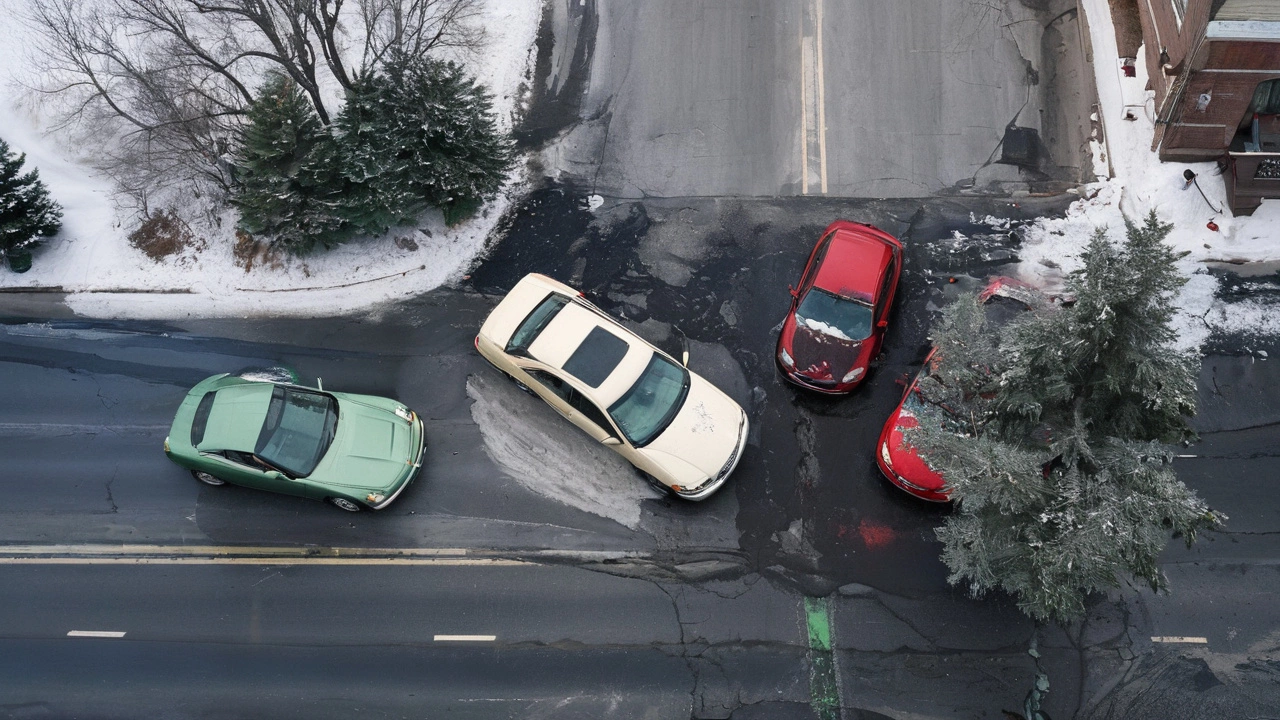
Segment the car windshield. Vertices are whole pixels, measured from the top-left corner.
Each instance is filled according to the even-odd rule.
[[[690,381],[687,370],[655,352],[645,370],[631,388],[615,403],[609,408],[609,412],[629,442],[636,447],[644,447],[661,433],[672,421],[682,406],[688,393]]]
[[[872,309],[870,305],[837,296],[824,290],[814,287],[806,294],[796,311],[797,323],[815,332],[848,341],[858,341],[870,337],[872,322]]]
[[[305,477],[312,473],[334,439],[338,418],[336,402],[332,397],[317,393],[276,386],[254,451],[257,456],[289,475],[295,477]]]

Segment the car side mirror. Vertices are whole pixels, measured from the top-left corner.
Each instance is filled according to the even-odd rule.
[[[789,285],[788,288],[789,294],[794,298],[798,298],[798,290],[793,286]]]
[[[877,327],[881,329],[887,328],[888,324],[888,320],[881,320],[877,323]]]
[[[317,389],[323,392],[323,383],[322,378],[318,377],[317,378]]]
[[[601,442],[602,444],[608,446],[619,446],[623,443],[618,438],[610,436],[605,438]]]
[[[269,470],[265,472],[266,477],[271,480],[284,480],[288,478],[282,473],[278,471],[274,470]]]
[[[689,346],[688,339],[684,332],[678,327],[673,326],[680,336],[681,354],[681,365],[687,368],[689,359]]]

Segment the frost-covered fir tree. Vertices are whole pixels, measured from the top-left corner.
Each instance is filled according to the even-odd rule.
[[[59,204],[52,200],[36,169],[23,173],[26,154],[15,154],[4,140],[0,139],[0,260],[4,260],[16,271],[24,271],[30,267],[30,251],[46,238],[56,235],[61,226],[62,209]]]
[[[1173,347],[1173,295],[1183,282],[1175,267],[1176,256],[1162,241],[1172,227],[1159,222],[1153,212],[1142,225],[1127,223],[1127,241],[1116,247],[1099,231],[1084,251],[1082,268],[1067,279],[1076,302],[1068,307],[1030,311],[997,334],[984,325],[976,298],[966,297],[947,310],[935,330],[935,379],[928,392],[943,402],[926,405],[919,429],[908,431],[907,440],[946,478],[957,508],[938,532],[952,584],[966,583],[976,596],[998,588],[1013,595],[1024,612],[1038,620],[1070,621],[1083,615],[1087,594],[1115,587],[1131,576],[1159,591],[1166,586],[1156,560],[1173,532],[1192,544],[1198,531],[1213,527],[1226,518],[1212,511],[1176,477],[1167,443],[1194,437],[1187,421],[1195,412],[1196,355]]]
[[[242,134],[236,161],[236,185],[231,199],[241,212],[240,227],[251,234],[268,236],[274,243],[294,253],[305,253],[318,245],[329,247],[341,241],[350,232],[338,211],[342,187],[333,140],[319,119],[312,105],[294,81],[281,74],[274,74],[264,85],[248,112],[248,122]]]
[[[448,223],[454,224],[471,215],[500,188],[512,158],[511,140],[497,129],[490,95],[455,63],[428,58],[399,55],[391,58],[379,71],[361,76],[336,124],[344,156],[344,170],[351,185],[347,192],[345,216],[366,232],[377,233],[398,222],[411,221],[427,207],[441,207]]]

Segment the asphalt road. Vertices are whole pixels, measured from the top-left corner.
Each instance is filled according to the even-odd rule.
[[[578,109],[536,116],[529,139],[543,140],[562,129],[565,134],[543,154],[549,168],[607,198],[822,195],[862,197],[916,197],[974,191],[1058,190],[1093,176],[1087,148],[1093,92],[1076,4],[1068,0],[975,2],[775,0],[653,0],[635,3],[575,2],[553,3],[548,29],[556,34],[555,52],[545,54],[541,88]]]
[[[1055,717],[1133,717],[1152,683],[1163,692],[1207,686],[1177,708],[1223,708],[1270,702],[1276,512],[1238,478],[1274,479],[1274,365],[1254,354],[1218,354],[1205,361],[1200,443],[1179,464],[1181,475],[1233,521],[1188,552],[1171,546],[1166,563],[1174,594],[1157,597],[1136,590],[1097,602],[1089,622],[1067,633],[1033,626],[1005,599],[972,600],[947,584],[932,532],[946,510],[915,501],[885,483],[870,460],[876,434],[902,390],[893,380],[918,368],[931,312],[1017,255],[1016,237],[970,222],[969,212],[1035,215],[1053,206],[811,200],[618,203],[586,214],[580,196],[556,186],[530,195],[513,230],[464,288],[445,290],[364,317],[168,323],[14,320],[1,326],[0,493],[16,501],[0,507],[0,537],[11,559],[0,564],[0,639],[14,682],[0,686],[0,706],[10,717],[73,716],[90,707],[123,716],[179,699],[180,718],[262,706],[308,717],[319,705],[283,704],[333,686],[333,716],[351,708],[429,708],[479,716],[579,716],[654,717],[814,717],[823,661],[807,639],[808,598],[824,597],[834,691],[843,707],[893,716],[990,717],[1019,706],[1038,664],[1026,651],[1034,638],[1054,686],[1049,706]],[[474,353],[470,338],[497,294],[531,269],[571,279],[599,303],[657,341],[672,343],[674,324],[691,338],[693,367],[740,399],[756,428],[733,481],[708,503],[689,505],[655,498],[632,472],[495,375]],[[397,396],[427,417],[429,461],[419,481],[385,512],[350,515],[310,501],[201,485],[166,461],[158,448],[184,389],[212,372],[286,365],[328,387]],[[826,217],[866,217],[905,239],[908,260],[887,349],[865,387],[849,399],[813,398],[780,382],[771,364],[772,337],[792,280]],[[330,547],[374,549],[345,566],[282,558],[298,550],[324,555]],[[435,634],[493,634],[491,647],[436,645]],[[67,638],[71,630],[125,631],[123,639]],[[271,668],[270,682],[233,694],[236,684]],[[409,565],[400,555],[425,549],[443,554]],[[1165,637],[1205,637],[1203,644],[1153,643]],[[957,229],[974,239],[960,248],[950,240]],[[210,676],[198,667],[238,668]]]
[[[555,177],[522,199],[466,283],[368,313],[341,318],[115,322],[75,318],[53,298],[0,296],[0,520],[0,716],[7,717],[644,717],[750,718],[907,717],[1001,718],[1020,707],[1038,668],[1050,675],[1053,718],[1263,717],[1280,703],[1276,665],[1274,457],[1277,425],[1274,338],[1213,337],[1201,382],[1201,441],[1178,464],[1182,478],[1233,519],[1188,551],[1171,545],[1164,562],[1174,593],[1160,597],[1136,588],[1095,600],[1088,621],[1065,630],[1035,627],[1004,597],[974,600],[947,584],[933,532],[948,510],[916,501],[885,483],[871,460],[877,432],[902,392],[895,380],[919,369],[933,311],[1018,258],[1017,226],[1030,217],[1061,212],[1070,199],[982,194],[1051,190],[1079,177],[1089,100],[1072,4],[1056,0],[1003,3],[549,2],[531,110],[519,136]],[[720,494],[697,506],[656,498],[630,469],[499,378],[474,352],[470,339],[497,297],[530,270],[566,279],[658,344],[674,343],[676,327],[692,341],[692,366],[747,407],[754,429],[739,469]],[[164,459],[160,446],[180,396],[203,376],[281,365],[330,388],[398,397],[425,416],[430,447],[422,476],[386,512],[349,515],[314,502],[199,484]],[[773,338],[795,279],[819,231],[835,216],[871,222],[902,238],[908,257],[884,355],[852,399],[814,398],[781,383],[772,365]],[[1033,129],[1008,155],[1009,125]],[[70,637],[71,631],[124,632],[122,637]],[[457,633],[494,639],[436,640]]]

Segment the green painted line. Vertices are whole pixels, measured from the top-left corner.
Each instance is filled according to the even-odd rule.
[[[805,597],[805,604],[810,649],[830,651],[832,649],[829,610],[826,598],[815,598]]]
[[[804,602],[809,645],[811,706],[820,720],[840,720],[839,684],[834,662],[829,601],[825,598],[806,598]]]

